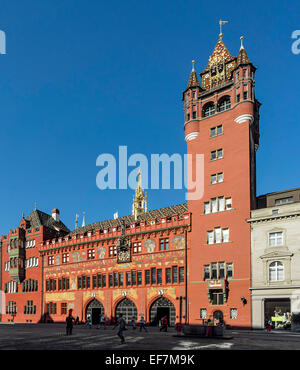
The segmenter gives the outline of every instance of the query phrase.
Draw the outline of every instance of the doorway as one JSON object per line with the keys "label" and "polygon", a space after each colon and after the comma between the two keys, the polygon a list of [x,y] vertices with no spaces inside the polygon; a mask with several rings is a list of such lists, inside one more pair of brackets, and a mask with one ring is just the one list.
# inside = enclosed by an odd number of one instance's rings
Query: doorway
{"label": "doorway", "polygon": [[173,326],[175,325],[176,315],[176,311],[174,306],[172,302],[168,299],[164,297],[161,297],[156,300],[155,300],[151,306],[149,311],[150,325],[156,326],[159,325],[160,321],[162,317],[167,316],[168,324],[168,326]]}
{"label": "doorway", "polygon": [[104,315],[104,308],[101,302],[96,299],[93,299],[88,305],[86,308],[86,315],[85,319],[87,319],[88,316],[90,316],[92,321],[92,325],[98,325],[100,321],[100,316],[103,315]]}

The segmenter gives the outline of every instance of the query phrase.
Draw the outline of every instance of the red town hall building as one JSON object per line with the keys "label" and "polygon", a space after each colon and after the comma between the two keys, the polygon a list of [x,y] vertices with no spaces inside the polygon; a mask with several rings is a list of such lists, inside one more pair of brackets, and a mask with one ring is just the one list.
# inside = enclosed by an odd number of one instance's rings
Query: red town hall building
{"label": "red town hall building", "polygon": [[5,296],[5,307],[2,311],[1,322],[19,322],[64,321],[69,309],[84,322],[89,313],[96,324],[101,313],[109,320],[122,312],[127,320],[144,316],[147,322],[156,325],[161,317],[167,315],[170,326],[180,321],[184,323],[199,324],[204,319],[222,317],[229,326],[251,327],[250,264],[250,210],[256,208],[256,152],[259,142],[259,102],[255,99],[254,86],[255,69],[242,45],[237,57],[232,56],[224,45],[221,34],[206,68],[200,75],[201,85],[193,66],[187,87],[183,93],[185,119],[184,124],[187,154],[204,154],[204,193],[202,199],[190,200],[184,204],[148,211],[145,193],[141,185],[141,173],[133,204],[132,215],[95,223],[70,231],[60,220],[60,212],[55,208],[50,215],[35,209],[27,218],[23,217],[18,227],[1,237],[1,288]]}

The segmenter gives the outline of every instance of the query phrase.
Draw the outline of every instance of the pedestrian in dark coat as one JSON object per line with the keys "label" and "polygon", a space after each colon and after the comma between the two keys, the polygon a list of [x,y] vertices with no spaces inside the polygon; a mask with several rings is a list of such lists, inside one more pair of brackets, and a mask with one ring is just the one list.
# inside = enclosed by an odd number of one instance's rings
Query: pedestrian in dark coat
{"label": "pedestrian in dark coat", "polygon": [[66,319],[66,335],[72,335],[73,323],[75,320],[71,313],[70,312]]}

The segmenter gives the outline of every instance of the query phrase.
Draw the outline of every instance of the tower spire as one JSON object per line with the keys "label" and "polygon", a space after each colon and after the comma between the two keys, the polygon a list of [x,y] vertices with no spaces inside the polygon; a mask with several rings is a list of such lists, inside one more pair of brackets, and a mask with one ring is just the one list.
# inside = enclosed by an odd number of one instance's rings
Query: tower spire
{"label": "tower spire", "polygon": [[247,64],[251,62],[250,61],[246,51],[244,47],[243,42],[244,36],[241,36],[240,38],[241,42],[241,45],[237,59],[237,65],[243,64]]}
{"label": "tower spire", "polygon": [[85,219],[85,212],[83,212],[83,216],[82,227],[85,227],[86,226]]}
{"label": "tower spire", "polygon": [[197,75],[195,71],[195,60],[192,60],[192,70],[189,79],[187,89],[190,88],[196,87],[200,87],[200,84]]}
{"label": "tower spire", "polygon": [[142,186],[142,178],[141,171],[139,168],[138,177],[138,185],[136,191],[135,189],[135,194],[133,198],[132,210],[132,214],[135,218],[137,221],[137,217],[141,214],[145,212],[147,212],[147,197],[145,192]]}

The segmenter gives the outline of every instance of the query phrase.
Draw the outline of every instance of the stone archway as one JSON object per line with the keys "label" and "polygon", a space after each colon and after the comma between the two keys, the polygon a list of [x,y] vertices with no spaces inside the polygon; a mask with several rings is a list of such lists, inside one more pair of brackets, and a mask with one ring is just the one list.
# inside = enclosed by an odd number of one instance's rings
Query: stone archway
{"label": "stone archway", "polygon": [[126,323],[130,323],[133,317],[137,320],[137,308],[133,301],[127,298],[125,298],[119,302],[116,306],[115,311],[115,317],[117,321],[121,313],[123,314],[123,318],[125,319]]}
{"label": "stone archway", "polygon": [[149,311],[150,325],[159,325],[160,321],[162,317],[167,316],[168,324],[169,326],[173,326],[175,325],[176,317],[176,310],[174,305],[170,300],[165,297],[160,297],[152,303],[152,304]]}
{"label": "stone archway", "polygon": [[85,313],[85,318],[86,320],[89,314],[93,322],[91,323],[94,325],[96,325],[100,323],[100,319],[101,315],[104,315],[104,308],[102,303],[96,299],[94,299],[87,305]]}
{"label": "stone archway", "polygon": [[213,312],[213,317],[214,321],[220,322],[219,321],[221,320],[223,323],[223,312],[219,310],[217,310]]}

